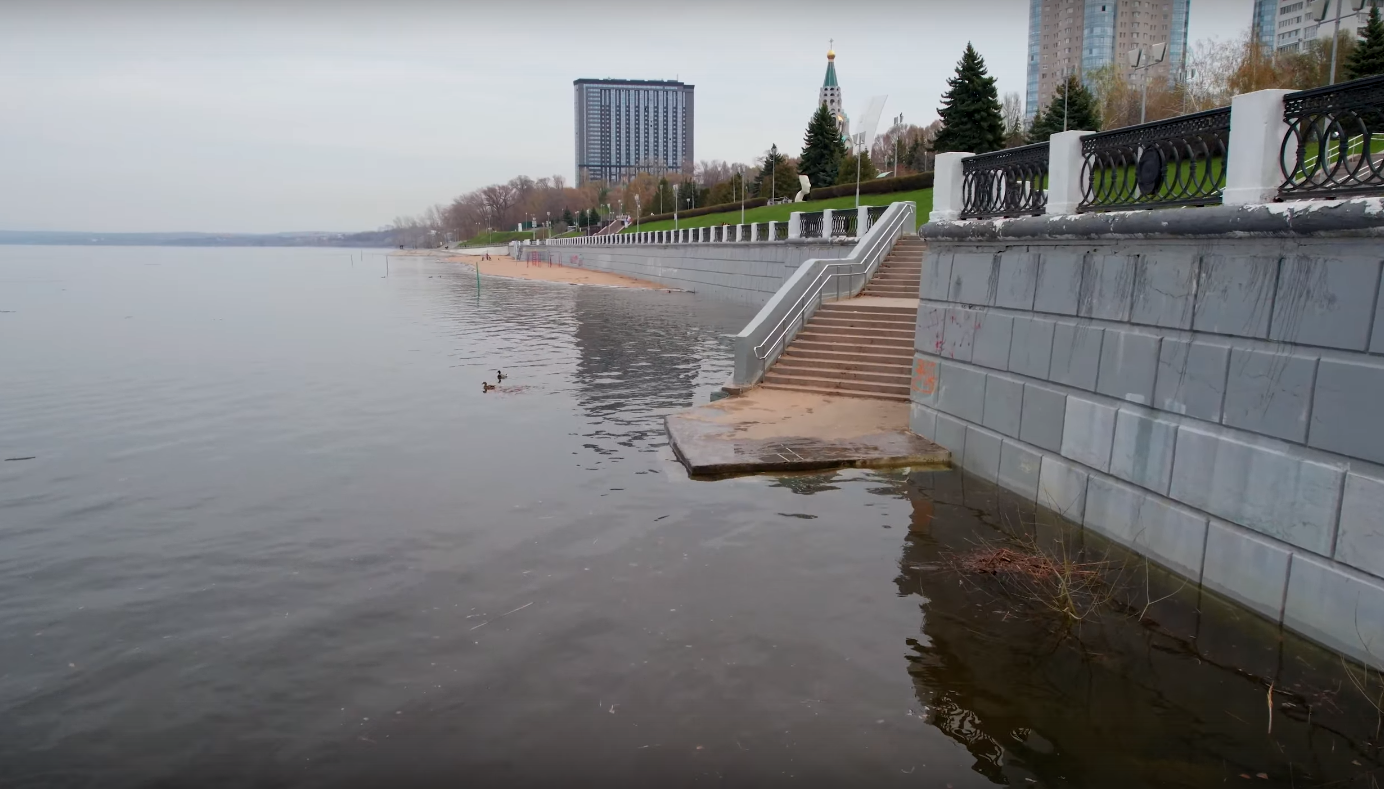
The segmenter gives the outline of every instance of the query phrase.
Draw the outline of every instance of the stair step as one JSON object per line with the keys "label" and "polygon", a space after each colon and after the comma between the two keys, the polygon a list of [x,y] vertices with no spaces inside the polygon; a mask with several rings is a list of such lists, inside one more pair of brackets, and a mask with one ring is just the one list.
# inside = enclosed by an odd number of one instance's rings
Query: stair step
{"label": "stair step", "polygon": [[809,322],[804,331],[845,338],[855,339],[872,338],[912,339],[916,331],[914,327],[903,324],[887,328],[879,328],[844,326]]}
{"label": "stair step", "polygon": [[[790,350],[779,357],[778,363],[798,367],[809,367],[819,369],[825,374],[830,371],[853,371],[875,373],[911,375],[911,355],[901,355],[894,357],[880,357],[869,355],[842,353],[831,354],[816,352],[800,353]],[[820,356],[828,356],[837,358],[816,358]]]}
{"label": "stair step", "polygon": [[802,392],[835,397],[847,397],[902,402],[906,402],[910,399],[906,396],[868,392],[857,392],[840,390],[822,389],[806,386],[774,384],[764,383],[764,388],[771,389]]}
{"label": "stair step", "polygon": [[913,350],[900,350],[896,353],[873,353],[873,349],[816,350],[809,347],[799,347],[795,343],[778,358],[783,360],[796,359],[807,361],[817,361],[837,367],[852,367],[857,364],[861,367],[909,367],[913,362]]}
{"label": "stair step", "polygon": [[818,309],[817,314],[830,313],[834,315],[846,313],[851,314],[906,314],[916,317],[917,308],[911,307],[864,303],[854,300],[843,301],[824,304]]}
{"label": "stair step", "polygon": [[788,352],[795,353],[799,351],[810,354],[820,354],[829,353],[840,355],[858,356],[862,358],[872,357],[887,358],[912,359],[914,350],[911,346],[883,345],[864,345],[853,343],[843,343],[826,340],[805,339],[800,335],[790,344]]}
{"label": "stair step", "polygon": [[796,375],[783,375],[771,369],[764,379],[765,384],[779,384],[793,386],[804,386],[827,390],[866,392],[897,395],[907,398],[909,394],[909,386],[906,381],[898,384],[843,380]]}
{"label": "stair step", "polygon": [[892,329],[913,330],[916,319],[905,314],[893,314],[862,316],[846,316],[838,314],[815,315],[808,325],[815,327],[825,327],[829,326],[851,328]]}
{"label": "stair step", "polygon": [[883,371],[843,369],[814,366],[781,358],[772,368],[771,374],[794,377],[815,377],[839,381],[846,380],[853,381],[907,386],[911,380],[909,367],[896,367]]}
{"label": "stair step", "polygon": [[912,336],[898,337],[884,337],[847,335],[814,331],[810,327],[798,334],[797,339],[808,342],[839,344],[883,346],[905,348],[912,349],[914,340]]}

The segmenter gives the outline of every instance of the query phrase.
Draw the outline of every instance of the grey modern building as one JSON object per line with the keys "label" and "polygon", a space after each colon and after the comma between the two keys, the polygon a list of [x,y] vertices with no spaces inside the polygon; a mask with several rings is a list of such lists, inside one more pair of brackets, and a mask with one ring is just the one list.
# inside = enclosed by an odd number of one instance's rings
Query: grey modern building
{"label": "grey modern building", "polygon": [[643,171],[658,175],[689,169],[694,161],[694,86],[675,81],[622,80],[613,79],[576,79],[574,83],[575,141],[576,180],[579,185],[593,181],[622,182]]}
{"label": "grey modern building", "polygon": [[[1337,30],[1355,37],[1367,22],[1370,9],[1375,6],[1384,7],[1384,0],[1314,0],[1256,0],[1252,20],[1253,34],[1266,51],[1276,54],[1302,51],[1312,41],[1330,42],[1333,31]],[[1336,20],[1340,15],[1339,28]]]}
{"label": "grey modern building", "polygon": [[1077,75],[1084,80],[1093,71],[1114,63],[1129,76],[1126,52],[1159,43],[1167,43],[1167,54],[1163,63],[1149,70],[1149,79],[1175,79],[1184,68],[1191,0],[1030,0],[1026,97],[1025,108],[1028,118],[1033,118],[1067,75]]}

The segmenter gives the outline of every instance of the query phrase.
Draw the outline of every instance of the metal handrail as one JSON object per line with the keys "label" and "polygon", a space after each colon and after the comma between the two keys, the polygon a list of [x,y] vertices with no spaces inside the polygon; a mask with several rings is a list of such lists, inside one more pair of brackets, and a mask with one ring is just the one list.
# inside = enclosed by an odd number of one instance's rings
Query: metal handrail
{"label": "metal handrail", "polygon": [[[752,349],[755,357],[761,362],[760,371],[761,377],[767,366],[766,361],[775,347],[786,346],[790,327],[797,320],[799,332],[805,325],[810,306],[820,305],[827,282],[837,280],[836,297],[840,298],[840,278],[852,277],[852,287],[854,277],[863,276],[866,283],[882,262],[895,241],[893,230],[908,218],[916,217],[916,205],[912,203],[899,203],[903,208],[871,240],[857,261],[827,263],[789,311],[770,332],[766,338]],[[856,267],[864,263],[865,271],[840,273],[831,270],[837,268]]]}

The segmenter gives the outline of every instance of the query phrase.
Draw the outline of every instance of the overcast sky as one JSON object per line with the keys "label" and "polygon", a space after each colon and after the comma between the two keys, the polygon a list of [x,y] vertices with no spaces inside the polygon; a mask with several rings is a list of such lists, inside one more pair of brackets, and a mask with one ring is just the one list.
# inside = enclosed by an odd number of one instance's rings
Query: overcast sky
{"label": "overcast sky", "polygon": [[[884,116],[922,124],[935,119],[941,93],[968,39],[981,51],[1002,92],[1023,92],[1028,0],[818,2],[543,3],[511,2],[169,2],[0,0],[0,230],[36,230],[261,232],[371,229],[471,189],[518,175],[574,177],[572,80],[581,77],[680,79],[696,86],[696,158],[750,161],[773,143],[796,155],[825,70],[828,39],[834,39],[846,112],[859,116],[871,95],[887,94]],[[1192,0],[1191,39],[1232,38],[1249,26],[1252,0]]]}

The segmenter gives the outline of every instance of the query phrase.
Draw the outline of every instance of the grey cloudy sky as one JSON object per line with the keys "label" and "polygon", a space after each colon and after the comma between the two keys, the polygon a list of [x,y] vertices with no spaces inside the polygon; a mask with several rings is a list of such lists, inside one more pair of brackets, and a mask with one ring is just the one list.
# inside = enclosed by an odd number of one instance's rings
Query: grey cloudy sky
{"label": "grey cloudy sky", "polygon": [[[823,75],[828,38],[834,38],[846,110],[858,115],[871,95],[888,94],[884,115],[922,124],[933,120],[946,80],[968,39],[977,46],[1004,91],[1023,92],[1028,0],[639,3],[425,2],[91,2],[0,0],[0,230],[38,230],[259,232],[370,229],[476,187],[517,176],[573,175],[572,80],[579,77],[677,78],[696,85],[696,158],[749,161],[773,143],[796,154]],[[1192,0],[1192,40],[1233,37],[1248,27],[1253,0]]]}

